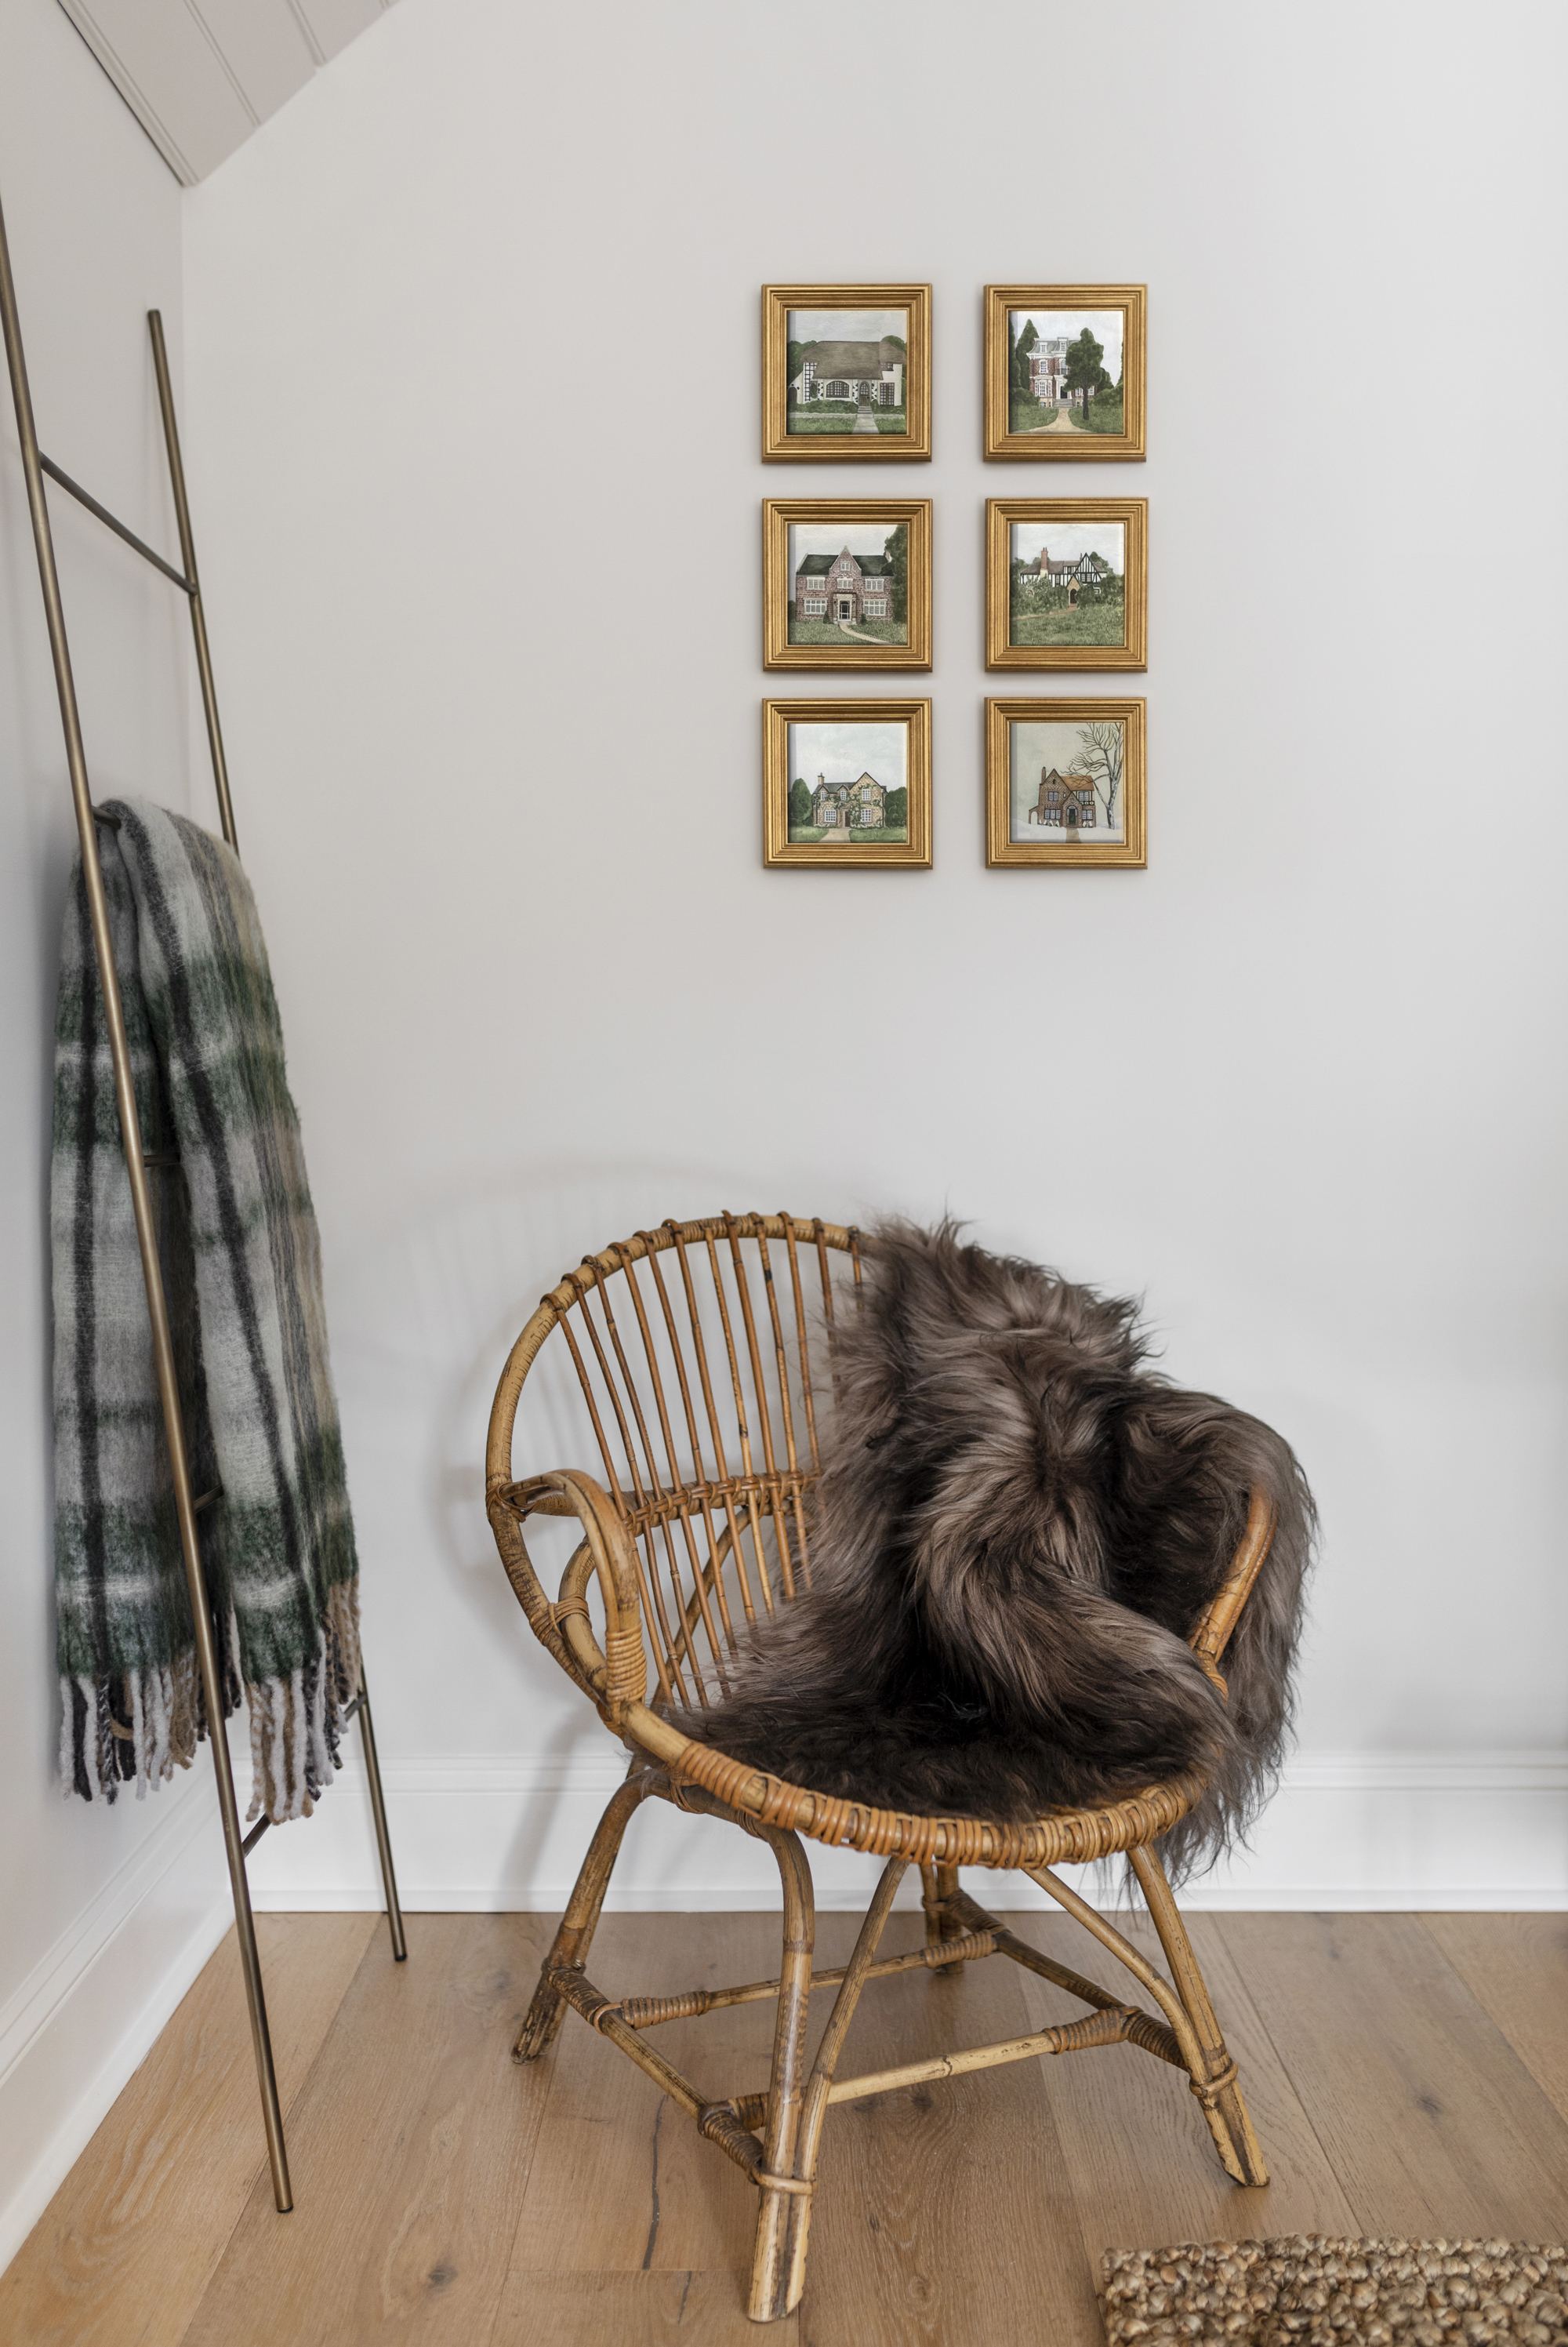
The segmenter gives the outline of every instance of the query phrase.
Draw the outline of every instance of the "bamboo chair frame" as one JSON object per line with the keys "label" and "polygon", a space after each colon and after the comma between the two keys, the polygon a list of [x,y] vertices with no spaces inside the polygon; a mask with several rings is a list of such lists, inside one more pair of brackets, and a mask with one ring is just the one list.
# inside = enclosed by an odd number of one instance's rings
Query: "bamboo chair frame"
{"label": "bamboo chair frame", "polygon": [[[1019,2060],[1128,2042],[1185,2073],[1225,2170],[1240,2186],[1267,2183],[1266,2167],[1211,2001],[1154,1844],[1202,1796],[1202,1775],[1177,1777],[1102,1807],[1058,1811],[1027,1823],[905,1815],[797,1787],[690,1740],[649,1704],[651,1666],[656,1705],[705,1707],[721,1689],[746,1622],[787,1602],[811,1581],[804,1495],[821,1470],[805,1295],[813,1268],[826,1324],[835,1313],[835,1268],[858,1287],[863,1241],[855,1230],[789,1214],[723,1214],[664,1225],[589,1256],[543,1300],[511,1349],[491,1411],[487,1458],[487,1513],[505,1569],[534,1634],[630,1749],[630,1766],[595,1832],[513,2053],[523,2063],[547,2052],[569,2008],[638,2065],[758,2187],[760,2202],[748,2313],[757,2322],[783,2318],[801,2301],[823,2128],[832,2105]],[[605,1996],[585,1970],[613,1867],[632,1815],[651,1797],[731,1823],[768,1844],[781,1872],[782,1964],[776,1979],[669,1996]],[[866,1983],[918,1967],[945,1974],[999,1954],[1060,1986],[1091,2009],[1082,2019],[860,2077],[836,2075],[845,2035]],[[960,1866],[1022,1870],[1121,1961],[1158,2010],[1123,2002],[1027,1944],[959,1887]],[[764,1999],[776,2004],[770,2084],[764,2093],[708,2094],[675,2070],[645,2038],[658,2024]],[[522,1387],[548,1339],[559,1329],[590,1419],[605,1480],[572,1468],[514,1478],[513,1439]],[[813,1971],[815,1899],[802,1837],[880,1854],[886,1862],[847,1965]],[[1127,1852],[1167,1960],[1169,1979],[1052,1869]],[[1219,1662],[1273,1539],[1270,1505],[1256,1493],[1228,1577],[1191,1638],[1199,1663],[1224,1695]],[[533,1515],[573,1518],[582,1534],[552,1603],[531,1563],[521,1527]],[[879,1959],[877,1951],[899,1882],[911,1862],[921,1868],[925,1942],[917,1952]],[[810,1993],[834,1986],[838,1993],[809,2073],[804,2060]]]}

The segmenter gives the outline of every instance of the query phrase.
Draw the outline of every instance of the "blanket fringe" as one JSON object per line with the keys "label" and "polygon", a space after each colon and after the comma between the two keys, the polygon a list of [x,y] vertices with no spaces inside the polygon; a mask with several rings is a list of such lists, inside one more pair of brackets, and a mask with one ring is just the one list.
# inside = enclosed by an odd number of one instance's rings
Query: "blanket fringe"
{"label": "blanket fringe", "polygon": [[[64,1794],[114,1803],[123,1782],[133,1781],[137,1799],[190,1764],[209,1726],[193,1647],[168,1665],[154,1665],[110,1679],[63,1678],[60,1763]],[[326,1622],[314,1655],[288,1677],[243,1684],[250,1717],[252,1792],[247,1823],[264,1813],[273,1825],[313,1814],[314,1801],[341,1768],[342,1709],[357,1693],[360,1668],[357,1582],[337,1585],[329,1594]],[[238,1626],[232,1615],[225,1624],[220,1662],[229,1715],[239,1706]]]}

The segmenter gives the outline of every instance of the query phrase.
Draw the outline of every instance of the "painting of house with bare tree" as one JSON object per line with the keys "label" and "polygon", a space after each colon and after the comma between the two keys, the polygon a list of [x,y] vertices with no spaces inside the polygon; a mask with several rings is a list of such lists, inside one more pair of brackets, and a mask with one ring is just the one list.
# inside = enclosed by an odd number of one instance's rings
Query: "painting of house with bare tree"
{"label": "painting of house with bare tree", "polygon": [[1127,729],[1120,718],[1087,722],[1014,721],[1010,728],[1010,835],[1015,843],[1069,846],[1078,843],[1117,844],[1126,836],[1123,793]]}

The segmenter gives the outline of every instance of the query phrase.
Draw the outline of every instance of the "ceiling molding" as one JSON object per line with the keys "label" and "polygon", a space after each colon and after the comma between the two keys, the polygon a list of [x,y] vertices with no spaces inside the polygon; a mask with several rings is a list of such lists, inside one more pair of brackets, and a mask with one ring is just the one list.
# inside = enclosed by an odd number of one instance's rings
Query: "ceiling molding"
{"label": "ceiling molding", "polygon": [[60,5],[180,183],[192,186],[214,169],[306,83],[393,5],[395,0],[60,0]]}

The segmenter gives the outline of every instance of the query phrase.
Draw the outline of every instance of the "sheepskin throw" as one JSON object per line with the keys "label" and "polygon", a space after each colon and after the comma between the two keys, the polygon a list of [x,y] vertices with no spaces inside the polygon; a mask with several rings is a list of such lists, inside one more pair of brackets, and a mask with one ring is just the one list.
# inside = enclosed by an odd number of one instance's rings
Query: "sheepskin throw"
{"label": "sheepskin throw", "polygon": [[1102,2258],[1101,2300],[1109,2347],[1444,2347],[1444,2342],[1528,2342],[1528,2347],[1560,2347],[1568,2335],[1568,2252],[1560,2246],[1532,2247],[1496,2240],[1342,2239],[1315,2235],[1265,2241],[1225,2242],[1148,2251],[1110,2251]]}
{"label": "sheepskin throw", "polygon": [[[1028,1819],[1054,1808],[1112,1799],[1185,1769],[1203,1769],[1210,1790],[1163,1845],[1179,1873],[1240,1832],[1266,1793],[1280,1754],[1313,1518],[1311,1498],[1288,1445],[1258,1420],[1209,1395],[1182,1390],[1147,1369],[1133,1306],[960,1242],[951,1224],[930,1232],[895,1223],[875,1234],[858,1307],[841,1316],[830,1342],[837,1405],[813,1511],[812,1590],[758,1628],[723,1703],[680,1724],[737,1758],[816,1790],[917,1813]],[[1185,1643],[1233,1562],[1254,1487],[1267,1492],[1278,1513],[1273,1545],[1223,1664],[1231,1693],[1224,1704]]]}
{"label": "sheepskin throw", "polygon": [[[99,826],[99,849],[179,1368],[194,1494],[218,1493],[198,1520],[229,1713],[249,1699],[256,1811],[277,1822],[305,1813],[335,1770],[340,1709],[358,1685],[357,1565],[326,1342],[316,1231],[264,943],[250,887],[235,854],[191,823],[139,801],[110,802],[119,829]],[[56,1555],[64,1788],[90,1800],[134,1779],[138,1795],[190,1762],[207,1727],[83,872],[78,859],[67,907],[58,1001],[51,1201],[55,1329]]]}

